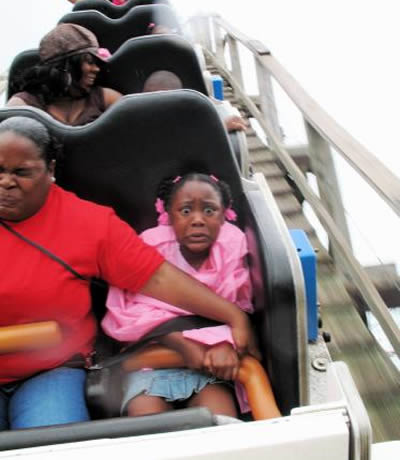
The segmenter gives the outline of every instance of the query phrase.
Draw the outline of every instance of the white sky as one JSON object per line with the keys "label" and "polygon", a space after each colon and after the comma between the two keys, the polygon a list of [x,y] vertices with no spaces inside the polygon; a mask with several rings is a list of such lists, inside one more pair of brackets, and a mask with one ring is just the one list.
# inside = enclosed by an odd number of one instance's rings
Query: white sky
{"label": "white sky", "polygon": [[[400,152],[398,136],[400,97],[400,65],[399,61],[400,27],[399,0],[248,0],[244,2],[237,0],[171,0],[177,10],[185,15],[199,11],[216,11],[244,33],[263,42],[312,97],[349,132],[387,165],[396,175],[400,176]],[[400,250],[397,240],[400,233],[399,219],[394,217],[391,211],[382,211],[383,207],[365,189],[354,189],[355,180],[344,167],[339,173],[346,191],[345,205],[358,229],[353,235],[353,243],[363,262],[370,264],[395,260],[400,261]],[[8,67],[14,55],[19,51],[37,46],[41,37],[56,24],[59,17],[71,9],[71,4],[65,0],[17,0],[9,3],[3,0],[0,4],[0,72]],[[297,133],[286,132],[296,138]]]}

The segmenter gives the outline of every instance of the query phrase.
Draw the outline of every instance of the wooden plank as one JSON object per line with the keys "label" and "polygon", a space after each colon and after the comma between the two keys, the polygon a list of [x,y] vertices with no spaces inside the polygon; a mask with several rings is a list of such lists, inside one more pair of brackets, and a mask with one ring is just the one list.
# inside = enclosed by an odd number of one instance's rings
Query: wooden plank
{"label": "wooden plank", "polygon": [[374,189],[388,204],[396,213],[400,217],[400,179],[395,175],[374,155],[356,140],[346,131],[311,98],[288,72],[283,67],[274,57],[270,56],[258,57],[261,62],[270,72],[302,113],[305,119],[325,138]]}
{"label": "wooden plank", "polygon": [[[319,133],[307,122],[305,122],[307,136],[309,141],[310,150],[310,154],[312,169],[316,176],[317,180],[319,193],[321,200],[330,213],[346,240],[349,247],[351,248],[351,240],[344,208],[339,184],[337,179],[335,166],[329,145],[325,139],[321,137]],[[332,248],[332,255],[335,261],[340,255],[335,255],[335,248]]]}
{"label": "wooden plank", "polygon": [[232,68],[232,72],[236,80],[241,87],[243,87],[243,78],[242,74],[240,58],[238,50],[237,41],[235,40],[230,36],[228,36],[228,42]]}

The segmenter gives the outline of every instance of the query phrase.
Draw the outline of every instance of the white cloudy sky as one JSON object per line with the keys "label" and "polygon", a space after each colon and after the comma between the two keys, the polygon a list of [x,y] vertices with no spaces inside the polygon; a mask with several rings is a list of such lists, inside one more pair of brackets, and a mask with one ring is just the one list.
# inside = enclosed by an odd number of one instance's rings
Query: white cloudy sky
{"label": "white cloudy sky", "polygon": [[[216,11],[248,35],[264,42],[278,59],[320,105],[355,137],[386,164],[396,175],[400,176],[400,149],[398,139],[400,96],[400,75],[399,52],[400,36],[398,0],[249,0],[245,2],[228,0],[174,0],[173,4],[184,15],[199,11]],[[352,223],[353,243],[363,263],[370,264],[395,260],[400,262],[400,250],[397,241],[400,230],[399,221],[366,191],[354,191],[352,176],[344,169],[340,172],[346,192],[345,205]],[[3,0],[0,4],[0,71],[6,70],[16,52],[27,48],[36,47],[41,36],[54,26],[61,15],[69,11],[72,6],[65,0],[18,0],[10,3]]]}

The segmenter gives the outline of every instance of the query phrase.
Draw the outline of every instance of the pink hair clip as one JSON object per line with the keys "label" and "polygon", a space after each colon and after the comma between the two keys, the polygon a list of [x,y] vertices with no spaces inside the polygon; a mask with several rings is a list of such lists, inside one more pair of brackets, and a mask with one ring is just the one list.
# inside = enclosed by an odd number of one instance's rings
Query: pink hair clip
{"label": "pink hair clip", "polygon": [[177,183],[182,179],[182,176],[179,176],[179,175],[175,177],[172,181],[175,185]]}
{"label": "pink hair clip", "polygon": [[237,219],[237,215],[235,211],[230,207],[226,209],[224,214],[225,218],[229,221],[236,221]]}
{"label": "pink hair clip", "polygon": [[211,175],[208,176],[212,179],[210,180],[212,180],[217,183],[219,182],[219,179],[215,176],[211,174]]}
{"label": "pink hair clip", "polygon": [[168,225],[169,223],[169,218],[168,214],[165,209],[164,202],[164,201],[159,198],[158,197],[155,203],[155,208],[159,215],[157,220],[160,225]]}

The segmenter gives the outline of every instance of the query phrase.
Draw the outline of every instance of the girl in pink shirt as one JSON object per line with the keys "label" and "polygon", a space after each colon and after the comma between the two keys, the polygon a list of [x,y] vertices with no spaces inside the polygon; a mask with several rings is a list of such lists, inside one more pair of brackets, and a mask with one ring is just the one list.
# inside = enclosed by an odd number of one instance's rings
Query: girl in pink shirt
{"label": "girl in pink shirt", "polygon": [[[158,226],[144,231],[141,236],[144,241],[156,247],[167,260],[200,281],[221,296],[234,303],[247,312],[252,313],[250,277],[246,264],[247,247],[244,232],[225,220],[235,220],[236,216],[231,207],[231,196],[229,186],[213,176],[194,173],[186,176],[164,181],[160,187],[156,207],[159,213]],[[174,369],[144,370],[127,374],[124,384],[124,394],[121,412],[133,416],[144,415],[169,410],[174,407],[174,401],[186,401],[187,407],[208,406],[214,413],[237,416],[235,401],[226,381],[235,379],[238,371],[239,359],[234,348],[230,328],[225,325],[168,334],[158,341],[178,351],[183,355],[188,369]],[[122,342],[137,342],[150,331],[161,324],[176,317],[190,314],[184,310],[146,296],[111,287],[107,301],[108,312],[101,325],[107,334]],[[242,412],[248,410],[244,401],[240,398]]]}

